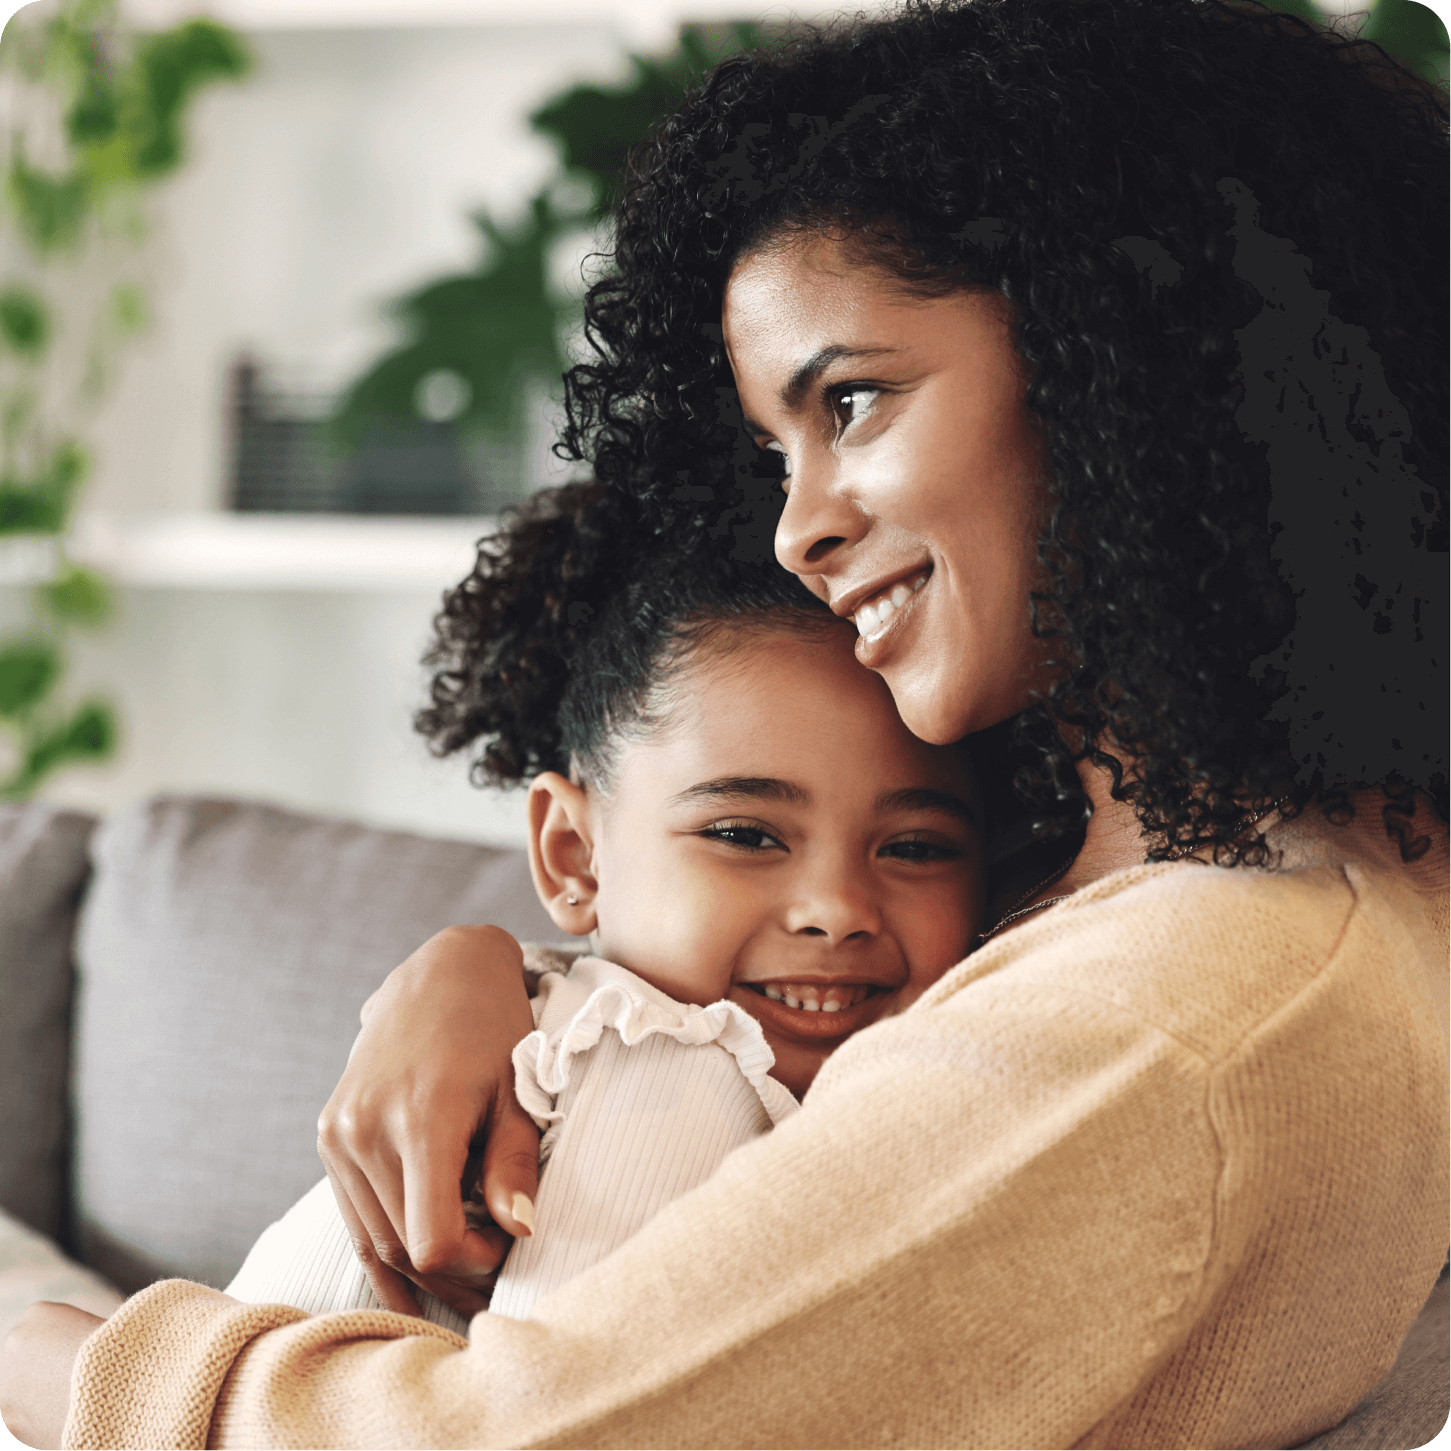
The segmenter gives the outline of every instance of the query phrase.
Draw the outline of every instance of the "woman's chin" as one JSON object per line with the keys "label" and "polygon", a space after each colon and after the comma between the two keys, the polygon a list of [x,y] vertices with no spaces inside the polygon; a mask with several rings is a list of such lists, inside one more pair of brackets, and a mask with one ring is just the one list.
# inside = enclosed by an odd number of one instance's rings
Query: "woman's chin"
{"label": "woman's chin", "polygon": [[940,678],[902,669],[889,668],[880,672],[892,694],[894,703],[905,726],[915,736],[930,745],[948,745],[960,740],[971,730],[981,728],[971,724],[972,711],[954,706],[950,685]]}

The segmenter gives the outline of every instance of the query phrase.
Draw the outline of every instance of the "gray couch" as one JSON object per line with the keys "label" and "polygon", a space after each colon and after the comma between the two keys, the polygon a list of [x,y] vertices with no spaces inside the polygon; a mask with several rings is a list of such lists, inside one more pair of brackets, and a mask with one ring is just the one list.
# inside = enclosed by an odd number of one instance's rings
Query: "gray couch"
{"label": "gray couch", "polygon": [[[316,1119],[346,1060],[362,1001],[411,950],[448,923],[492,921],[528,941],[559,937],[534,897],[523,853],[383,831],[245,802],[161,796],[106,822],[37,805],[0,808],[0,1209],[0,1322],[27,1298],[68,1298],[104,1313],[117,1301],[108,1284],[129,1293],[164,1275],[226,1285],[258,1233],[321,1176],[314,1146]],[[1429,1441],[1448,1415],[1445,1277],[1407,1340],[1395,1370],[1346,1423],[1307,1444],[1330,1447],[1413,1447]]]}

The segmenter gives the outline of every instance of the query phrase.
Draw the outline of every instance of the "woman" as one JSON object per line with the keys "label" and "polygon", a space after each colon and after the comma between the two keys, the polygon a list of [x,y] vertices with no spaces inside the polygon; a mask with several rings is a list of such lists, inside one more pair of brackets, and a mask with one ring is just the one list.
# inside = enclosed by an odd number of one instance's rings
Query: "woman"
{"label": "woman", "polygon": [[[929,741],[1012,733],[1037,870],[1004,900],[983,945],[917,1006],[838,1049],[794,1117],[521,1324],[480,1318],[466,1350],[422,1323],[382,1313],[307,1321],[180,1284],[144,1291],[102,1329],[41,1319],[26,1353],[67,1373],[84,1334],[67,1437],[75,1444],[262,1444],[1288,1445],[1338,1421],[1383,1373],[1444,1259],[1446,1210],[1444,555],[1444,117],[1435,94],[1363,49],[1257,10],[1178,0],[979,0],[909,7],[892,20],[723,66],[641,154],[618,218],[616,270],[589,301],[600,361],[572,374],[570,445],[607,481],[649,499],[673,547],[755,549],[773,525],[779,559],[860,628],[859,659],[883,674],[909,727]],[[456,1187],[470,1138],[487,1126],[486,1197],[506,1232],[532,1185],[533,1145],[508,1096],[508,1050],[531,1023],[517,971],[481,932],[452,931],[409,959],[377,997],[321,1133],[331,1176],[381,1287],[407,1308],[406,1275],[468,1309],[503,1246],[465,1233]],[[434,703],[473,741],[468,662],[444,656]]]}

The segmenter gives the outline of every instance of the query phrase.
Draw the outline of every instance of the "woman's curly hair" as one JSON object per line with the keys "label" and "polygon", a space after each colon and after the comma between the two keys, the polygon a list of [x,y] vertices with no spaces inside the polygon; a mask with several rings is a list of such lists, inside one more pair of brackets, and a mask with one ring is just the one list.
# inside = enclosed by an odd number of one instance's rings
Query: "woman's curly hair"
{"label": "woman's curly hair", "polygon": [[480,541],[474,571],[446,596],[426,663],[434,667],[430,704],[415,721],[440,756],[484,742],[472,772],[478,784],[515,785],[544,770],[572,772],[608,792],[619,742],[640,728],[650,729],[667,710],[677,673],[697,652],[721,638],[770,628],[814,637],[838,622],[799,581],[770,562],[732,560],[722,550],[697,558],[652,526],[629,495],[589,480],[540,491],[504,518],[498,531]]}
{"label": "woman's curly hair", "polygon": [[1058,637],[1062,676],[1017,722],[1021,790],[1047,823],[1082,817],[1074,760],[1108,768],[1162,856],[1194,844],[1229,862],[1264,860],[1263,838],[1242,844],[1246,804],[1289,795],[1291,813],[1315,798],[1339,816],[1348,784],[1391,785],[1386,821],[1412,856],[1403,819],[1422,790],[1446,816],[1446,126],[1442,96],[1369,46],[1248,3],[1190,0],[910,0],[893,17],[826,30],[724,62],[634,155],[616,216],[612,270],[587,295],[586,332],[596,356],[568,374],[564,456],[588,461],[599,479],[637,498],[683,550],[764,557],[780,504],[779,474],[744,435],[720,326],[724,283],[743,254],[792,230],[827,230],[918,296],[991,287],[1011,302],[1033,410],[1050,440],[1052,515],[1040,544],[1043,586],[1032,602],[1036,631]]}

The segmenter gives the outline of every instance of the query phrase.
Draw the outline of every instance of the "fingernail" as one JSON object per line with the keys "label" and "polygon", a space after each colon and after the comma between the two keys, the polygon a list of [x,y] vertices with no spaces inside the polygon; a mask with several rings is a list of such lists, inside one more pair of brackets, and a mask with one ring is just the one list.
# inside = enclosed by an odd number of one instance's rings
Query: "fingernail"
{"label": "fingernail", "polygon": [[535,1230],[535,1211],[533,1201],[525,1194],[515,1192],[511,1204],[511,1216],[524,1227],[531,1236]]}

